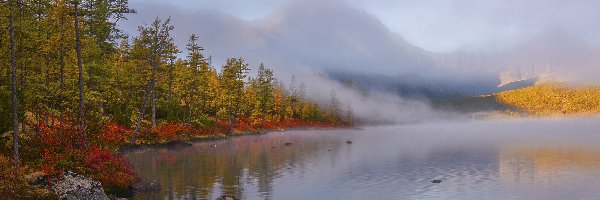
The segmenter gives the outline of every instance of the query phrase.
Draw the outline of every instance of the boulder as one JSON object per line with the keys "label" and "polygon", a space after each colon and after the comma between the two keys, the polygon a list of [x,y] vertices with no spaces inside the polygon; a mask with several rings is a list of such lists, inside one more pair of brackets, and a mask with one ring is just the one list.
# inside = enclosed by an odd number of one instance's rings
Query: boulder
{"label": "boulder", "polygon": [[59,198],[65,200],[109,200],[109,198],[104,191],[101,183],[90,178],[75,173],[70,171],[67,171],[60,175],[56,182],[52,182],[52,189]]}
{"label": "boulder", "polygon": [[221,196],[215,200],[238,200],[238,199],[232,196],[222,195],[224,196]]}
{"label": "boulder", "polygon": [[142,193],[149,193],[158,192],[160,189],[160,185],[158,181],[157,180],[153,180],[151,181],[141,181],[137,183],[133,186],[135,191],[135,192]]}

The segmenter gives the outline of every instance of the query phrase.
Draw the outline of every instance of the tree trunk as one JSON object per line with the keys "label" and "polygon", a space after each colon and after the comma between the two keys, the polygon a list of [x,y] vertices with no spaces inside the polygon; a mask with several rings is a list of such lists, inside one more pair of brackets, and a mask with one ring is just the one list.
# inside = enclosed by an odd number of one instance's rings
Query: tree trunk
{"label": "tree trunk", "polygon": [[[187,99],[187,108],[188,116],[187,121],[190,125],[192,121],[192,116],[193,116],[192,112],[192,107],[195,102],[194,101],[194,94],[196,93],[195,86],[196,88],[195,79],[192,83],[191,90],[188,85],[188,90],[190,90],[193,92],[188,96],[186,96],[182,99]],[[194,72],[194,77],[196,77],[196,75]]]}
{"label": "tree trunk", "polygon": [[104,96],[102,92],[99,92],[99,96],[100,102],[98,104],[99,108],[101,113],[99,113],[103,116],[105,115],[104,106],[104,102],[103,104],[104,98]]}
{"label": "tree trunk", "polygon": [[87,147],[88,140],[87,135],[85,123],[85,110],[84,105],[85,107],[84,92],[83,74],[82,63],[81,48],[80,39],[80,33],[78,24],[79,20],[78,19],[79,15],[78,10],[79,1],[73,1],[74,6],[75,20],[75,24],[76,46],[77,59],[78,71],[79,92],[80,108],[80,124],[81,134],[83,137],[83,147]]}
{"label": "tree trunk", "polygon": [[153,67],[153,69],[151,77],[151,100],[152,118],[151,116],[152,126],[153,128],[156,127],[156,95],[155,97],[156,89],[156,78],[157,68],[158,68],[156,64],[154,64]]}
{"label": "tree trunk", "polygon": [[[47,106],[48,108],[52,107],[52,98],[50,98],[50,78],[49,80],[50,72],[49,70],[50,66],[50,60],[48,55],[47,53],[44,57],[45,61],[45,95]],[[50,126],[51,128],[53,125],[54,124],[49,124],[49,114],[48,112],[44,114],[44,120],[45,124]],[[46,40],[49,40],[50,34],[49,30],[48,32],[47,30]],[[39,122],[38,124],[36,120],[36,124],[39,128]]]}
{"label": "tree trunk", "polygon": [[62,135],[63,126],[64,100],[64,92],[65,88],[64,79],[65,55],[64,40],[65,35],[64,22],[64,15],[61,14],[61,28],[60,49],[60,82],[59,103],[59,134]]}
{"label": "tree trunk", "polygon": [[168,99],[169,101],[173,100],[174,92],[174,61],[171,60],[169,66],[170,70],[169,68],[168,81]]}
{"label": "tree trunk", "polygon": [[[35,118],[36,121],[35,125],[35,129],[36,135],[40,136],[40,126],[39,119],[41,115],[39,109],[40,108],[36,109]],[[48,116],[46,115],[45,115],[46,117]],[[47,122],[46,123],[47,125]]]}
{"label": "tree trunk", "polygon": [[136,123],[136,126],[133,133],[132,134],[132,138],[131,136],[130,142],[132,145],[135,144],[136,137],[141,125],[141,122],[145,114],[147,101],[148,99],[148,92],[151,88],[152,80],[152,78],[147,85],[147,86],[144,92],[144,97],[142,105],[140,111],[140,115]]}
{"label": "tree trunk", "polygon": [[191,124],[192,124],[193,113],[192,108],[193,100],[191,97],[188,104],[188,123]]}
{"label": "tree trunk", "polygon": [[18,137],[19,128],[18,115],[17,95],[16,78],[16,53],[15,38],[14,15],[14,5],[13,0],[9,0],[10,18],[10,23],[9,27],[10,31],[11,65],[11,79],[12,101],[13,123],[13,159],[15,171],[19,168]]}

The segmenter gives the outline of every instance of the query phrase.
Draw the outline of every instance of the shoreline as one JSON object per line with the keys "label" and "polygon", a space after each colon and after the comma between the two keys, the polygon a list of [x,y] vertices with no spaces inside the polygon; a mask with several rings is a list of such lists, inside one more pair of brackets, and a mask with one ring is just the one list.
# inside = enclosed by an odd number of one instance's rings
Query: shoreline
{"label": "shoreline", "polygon": [[[196,143],[202,143],[206,142],[228,140],[236,137],[251,136],[257,136],[264,135],[276,132],[281,132],[299,130],[334,130],[339,129],[358,130],[362,130],[362,128],[352,125],[354,126],[341,126],[323,127],[315,126],[283,128],[248,131],[243,131],[239,133],[230,135],[222,134],[223,137],[218,137],[196,138],[185,141],[181,140],[162,143],[146,144],[124,145],[119,148],[116,153],[120,155],[148,149],[154,149],[184,148],[189,147]],[[141,185],[143,188],[140,192],[135,187],[128,188],[126,193],[128,194],[126,198],[130,198],[134,196],[138,193],[143,193],[156,190],[156,191],[160,191],[160,183],[153,180],[145,180],[140,177],[137,185]],[[149,185],[153,185],[156,187],[145,187]]]}
{"label": "shoreline", "polygon": [[224,133],[219,136],[211,136],[203,138],[197,138],[186,140],[179,140],[159,143],[141,144],[128,144],[120,146],[116,152],[118,154],[122,154],[126,153],[133,152],[145,149],[158,148],[175,148],[179,147],[190,146],[196,143],[201,143],[205,142],[226,140],[231,139],[236,137],[249,136],[257,136],[264,135],[276,132],[280,132],[300,130],[332,130],[339,129],[358,130],[362,130],[362,128],[355,126],[345,126],[341,126],[323,127],[315,126],[299,127],[295,127],[276,129],[271,129],[248,131],[242,131],[239,133],[230,134],[230,135]]}

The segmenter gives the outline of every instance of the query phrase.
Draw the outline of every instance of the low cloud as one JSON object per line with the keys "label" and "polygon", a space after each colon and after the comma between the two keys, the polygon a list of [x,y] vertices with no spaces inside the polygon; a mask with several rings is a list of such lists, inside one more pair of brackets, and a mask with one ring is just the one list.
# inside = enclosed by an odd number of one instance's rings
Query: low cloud
{"label": "low cloud", "polygon": [[[133,2],[131,6],[139,12],[121,25],[126,31],[135,36],[137,26],[150,22],[156,17],[165,18],[170,16],[175,27],[174,36],[180,49],[184,49],[190,34],[195,33],[200,37],[200,43],[206,50],[205,54],[212,56],[214,64],[218,67],[229,57],[243,57],[253,66],[263,63],[276,70],[279,80],[288,80],[294,73],[299,80],[303,80],[316,98],[326,102],[331,89],[338,91],[342,103],[346,108],[352,106],[355,112],[366,119],[379,117],[401,121],[409,121],[417,116],[424,118],[439,115],[422,102],[399,97],[394,93],[369,91],[369,85],[362,87],[363,91],[351,90],[338,82],[326,78],[342,73],[370,77],[384,77],[389,80],[402,82],[403,87],[413,84],[435,90],[455,90],[468,94],[487,93],[502,83],[541,76],[564,81],[585,84],[600,84],[600,65],[600,49],[593,33],[600,33],[593,25],[596,21],[591,18],[597,16],[589,10],[598,7],[598,3],[585,1],[567,5],[562,1],[487,1],[483,3],[476,1],[472,7],[464,7],[469,1],[404,1],[407,8],[420,8],[424,13],[407,13],[412,16],[423,16],[422,22],[414,18],[412,27],[419,28],[431,37],[432,31],[440,38],[444,38],[443,21],[436,21],[446,16],[450,35],[445,38],[456,38],[460,45],[450,44],[456,47],[466,47],[449,53],[433,53],[413,45],[400,34],[405,34],[419,45],[427,46],[414,37],[419,30],[397,31],[399,27],[407,29],[412,26],[404,19],[399,19],[403,24],[390,27],[389,18],[383,17],[382,13],[373,14],[369,12],[377,9],[377,3],[336,0],[315,0],[293,1],[276,1],[280,6],[264,15],[251,20],[215,9],[184,9],[179,6],[155,2]],[[469,45],[469,35],[479,38],[476,45]],[[463,31],[459,30],[459,19],[467,20]],[[362,4],[366,8],[356,8]],[[590,21],[582,21],[590,16]],[[435,13],[436,9],[445,12]]]}

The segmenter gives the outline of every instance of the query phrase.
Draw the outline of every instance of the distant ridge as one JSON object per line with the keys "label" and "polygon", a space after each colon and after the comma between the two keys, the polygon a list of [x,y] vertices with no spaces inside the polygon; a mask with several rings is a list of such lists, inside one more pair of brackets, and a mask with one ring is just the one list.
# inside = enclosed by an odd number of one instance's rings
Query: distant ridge
{"label": "distant ridge", "polygon": [[499,88],[493,93],[505,92],[503,91],[515,90],[530,87],[535,85],[539,81],[539,77],[535,77],[529,79],[511,82],[510,83],[506,83],[497,87]]}

